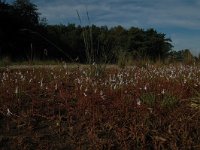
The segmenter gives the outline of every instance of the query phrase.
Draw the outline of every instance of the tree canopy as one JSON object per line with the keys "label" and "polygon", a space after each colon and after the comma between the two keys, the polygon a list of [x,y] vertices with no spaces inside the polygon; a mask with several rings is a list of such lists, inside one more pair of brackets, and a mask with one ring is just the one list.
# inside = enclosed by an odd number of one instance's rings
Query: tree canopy
{"label": "tree canopy", "polygon": [[30,32],[31,31],[39,32],[43,30],[44,32],[44,27],[40,24],[39,19],[39,15],[38,11],[37,6],[33,4],[28,0],[16,0],[12,5],[4,2],[0,2],[0,48],[0,52],[1,56],[7,55],[12,58],[15,59],[19,59],[27,57],[28,50],[30,49],[30,43],[33,42],[37,42],[36,37],[32,36]]}
{"label": "tree canopy", "polygon": [[99,61],[98,58],[103,56],[110,60],[110,62],[115,63],[120,51],[131,55],[134,59],[147,58],[154,60],[166,58],[172,50],[171,39],[167,38],[164,33],[159,33],[154,29],[149,29],[145,30],[137,27],[132,27],[128,29],[121,26],[111,27],[103,26],[99,27],[95,25],[87,26],[82,26],[73,24],[63,25],[49,25],[40,18],[40,14],[36,5],[27,0],[15,0],[13,4],[8,4],[4,1],[0,1],[0,57],[7,56],[14,60],[43,59],[62,59],[68,61],[77,59],[81,62],[85,62],[90,56],[92,61]]}

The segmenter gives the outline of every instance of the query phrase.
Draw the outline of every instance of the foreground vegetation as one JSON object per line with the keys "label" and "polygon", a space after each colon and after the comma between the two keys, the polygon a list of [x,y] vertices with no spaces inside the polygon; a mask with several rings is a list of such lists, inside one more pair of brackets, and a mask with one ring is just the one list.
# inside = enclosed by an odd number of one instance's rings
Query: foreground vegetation
{"label": "foreground vegetation", "polygon": [[[194,63],[199,63],[200,58],[193,57],[188,49],[177,52],[172,50],[172,41],[164,34],[151,29],[146,30],[134,27],[127,29],[120,26],[110,28],[106,26],[98,27],[94,25],[84,26],[72,24],[64,25],[48,25],[39,15],[36,5],[27,0],[15,0],[12,5],[0,0],[0,107],[0,149],[124,149],[200,149],[200,67]],[[161,65],[161,61],[167,64],[181,62],[191,65]],[[111,66],[106,69],[104,64],[117,64],[120,68]],[[65,64],[61,66],[59,62],[63,61],[73,63],[73,66]],[[152,66],[146,62],[157,62]],[[81,25],[81,19],[77,10],[77,14]],[[76,63],[85,63],[90,65],[80,65]],[[52,66],[43,67],[44,63]],[[88,12],[86,12],[89,23],[90,22]],[[25,65],[19,67],[19,63]],[[36,64],[41,66],[31,66]]]}
{"label": "foreground vegetation", "polygon": [[196,149],[200,148],[200,108],[199,104],[200,98],[200,67],[193,65],[178,65],[160,66],[146,64],[140,67],[134,66],[121,69],[114,67],[110,67],[103,71],[99,74],[95,65],[88,67],[78,67],[71,68],[66,65],[62,67],[54,68],[6,69],[0,69],[0,123],[0,148],[3,149],[99,149]]}

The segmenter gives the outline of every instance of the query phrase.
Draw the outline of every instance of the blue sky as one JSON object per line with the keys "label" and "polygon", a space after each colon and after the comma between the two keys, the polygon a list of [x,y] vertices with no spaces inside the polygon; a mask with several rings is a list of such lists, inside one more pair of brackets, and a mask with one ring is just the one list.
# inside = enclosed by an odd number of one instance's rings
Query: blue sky
{"label": "blue sky", "polygon": [[[107,25],[109,27],[121,25],[127,28],[132,26],[141,28],[145,29],[152,28],[156,29],[158,32],[165,33],[167,38],[171,38],[173,42],[174,48],[172,49],[179,50],[188,48],[192,50],[193,54],[198,55],[200,52],[200,0],[32,0],[30,1],[37,5],[42,16],[47,18],[49,24],[63,24],[74,23],[79,24],[79,20],[77,16],[76,10],[78,10],[82,18],[83,24],[88,24],[86,16],[86,7],[90,17],[91,23],[99,26],[103,25]],[[7,2],[14,1],[12,0],[7,0]]]}

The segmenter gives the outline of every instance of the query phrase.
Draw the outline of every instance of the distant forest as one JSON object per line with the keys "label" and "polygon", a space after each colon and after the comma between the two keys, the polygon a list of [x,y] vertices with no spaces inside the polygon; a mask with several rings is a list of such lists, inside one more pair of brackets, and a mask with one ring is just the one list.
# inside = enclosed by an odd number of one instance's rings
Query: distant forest
{"label": "distant forest", "polygon": [[[118,59],[122,56],[137,60],[140,59],[148,59],[154,61],[167,59],[165,58],[173,57],[180,60],[186,54],[191,56],[190,50],[174,51],[172,49],[173,47],[171,39],[166,37],[165,33],[159,33],[154,29],[151,28],[146,30],[136,27],[132,27],[128,29],[121,26],[117,26],[109,28],[106,26],[100,26],[92,25],[84,26],[72,24],[64,25],[49,25],[45,18],[41,18],[36,5],[27,0],[16,0],[11,4],[9,4],[4,1],[0,0],[0,59],[7,57],[13,61],[45,60],[62,60],[68,62],[75,62],[86,63],[99,62],[101,61],[109,63],[116,63]],[[77,20],[82,20],[77,12]]]}

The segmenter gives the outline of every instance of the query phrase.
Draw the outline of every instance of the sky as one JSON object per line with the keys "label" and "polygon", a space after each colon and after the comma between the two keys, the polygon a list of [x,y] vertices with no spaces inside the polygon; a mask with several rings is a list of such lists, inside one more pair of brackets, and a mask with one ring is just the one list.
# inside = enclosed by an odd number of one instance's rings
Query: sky
{"label": "sky", "polygon": [[[77,11],[79,12],[82,21],[82,25],[89,25],[86,15],[87,11],[89,14],[91,24],[99,26],[107,25],[108,27],[112,27],[120,25],[126,28],[135,27],[143,28],[145,30],[149,28],[154,28],[157,32],[166,34],[166,38],[171,38],[174,51],[175,50],[190,49],[194,55],[198,55],[200,52],[200,0],[29,0],[33,3],[37,5],[42,18],[43,17],[47,18],[48,24],[63,24],[74,23],[77,25],[81,24],[78,18]],[[14,0],[8,0],[5,2],[11,2]]]}

